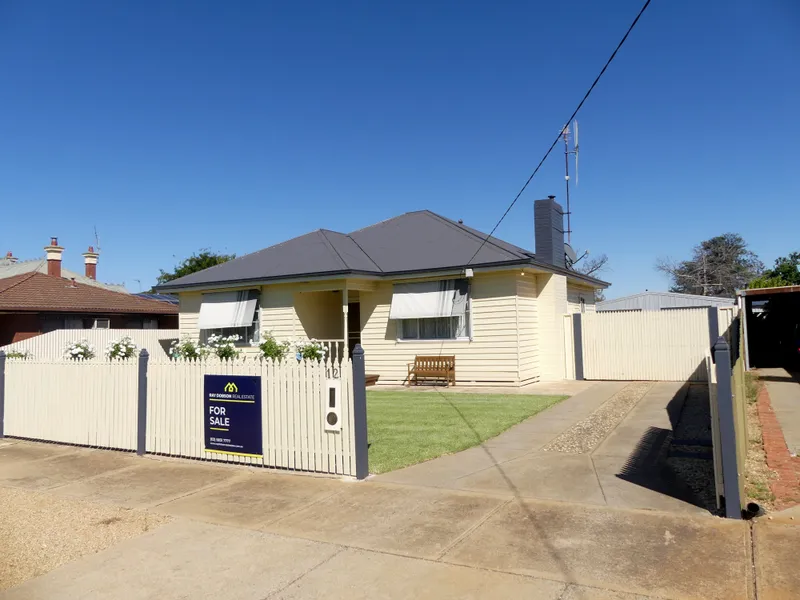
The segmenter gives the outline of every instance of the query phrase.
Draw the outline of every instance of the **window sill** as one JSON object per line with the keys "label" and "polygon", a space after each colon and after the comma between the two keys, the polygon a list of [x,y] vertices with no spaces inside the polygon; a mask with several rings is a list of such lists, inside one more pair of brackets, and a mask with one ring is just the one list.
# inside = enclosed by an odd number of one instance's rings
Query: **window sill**
{"label": "window sill", "polygon": [[401,344],[420,343],[424,344],[439,343],[468,343],[472,341],[472,339],[467,337],[462,338],[446,339],[405,339],[397,338],[396,342]]}

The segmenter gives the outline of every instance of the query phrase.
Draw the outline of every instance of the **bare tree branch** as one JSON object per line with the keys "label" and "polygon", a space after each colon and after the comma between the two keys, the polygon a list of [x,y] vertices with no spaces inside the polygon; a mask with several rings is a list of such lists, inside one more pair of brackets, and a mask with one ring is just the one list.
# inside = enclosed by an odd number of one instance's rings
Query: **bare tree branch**
{"label": "bare tree branch", "polygon": [[607,265],[609,260],[606,254],[602,254],[596,257],[588,258],[588,252],[584,252],[572,265],[572,269],[582,274],[591,276],[599,273],[607,269]]}

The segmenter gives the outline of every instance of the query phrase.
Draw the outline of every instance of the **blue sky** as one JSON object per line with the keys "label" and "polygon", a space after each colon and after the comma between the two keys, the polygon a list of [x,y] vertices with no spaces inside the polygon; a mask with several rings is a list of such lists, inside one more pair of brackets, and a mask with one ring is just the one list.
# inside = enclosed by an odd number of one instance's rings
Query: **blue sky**
{"label": "blue sky", "polygon": [[[37,257],[52,234],[66,247],[65,266],[82,271],[81,252],[94,241],[94,225],[101,241],[100,280],[123,282],[134,292],[152,285],[159,270],[202,248],[243,254],[321,227],[347,232],[409,210],[428,208],[488,232],[511,201],[642,5],[639,0],[548,2],[133,2],[76,2],[7,0],[0,7],[0,249],[24,258]],[[800,5],[792,0],[655,0],[580,115],[581,150],[580,185],[573,189],[573,245],[610,256],[610,297],[668,286],[652,266],[658,256],[686,257],[695,242],[728,231],[741,233],[766,264],[800,246],[799,119]],[[532,200],[552,194],[563,200],[563,154],[555,152],[496,234],[512,242],[533,248]]]}

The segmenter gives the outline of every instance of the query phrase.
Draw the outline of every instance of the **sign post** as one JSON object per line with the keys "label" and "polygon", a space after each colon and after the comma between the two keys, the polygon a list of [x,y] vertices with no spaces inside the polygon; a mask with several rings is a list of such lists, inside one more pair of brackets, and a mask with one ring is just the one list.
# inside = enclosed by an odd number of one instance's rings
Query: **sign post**
{"label": "sign post", "polygon": [[263,457],[262,416],[261,395],[261,376],[252,376],[204,375],[204,407],[205,451],[217,453],[254,457]]}

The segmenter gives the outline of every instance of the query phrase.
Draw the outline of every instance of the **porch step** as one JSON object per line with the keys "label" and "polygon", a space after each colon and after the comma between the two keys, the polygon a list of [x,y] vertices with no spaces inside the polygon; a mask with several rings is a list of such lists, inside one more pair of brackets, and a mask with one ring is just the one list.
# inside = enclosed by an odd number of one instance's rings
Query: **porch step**
{"label": "porch step", "polygon": [[365,382],[366,386],[371,386],[376,385],[379,378],[379,374],[366,374],[365,377]]}

